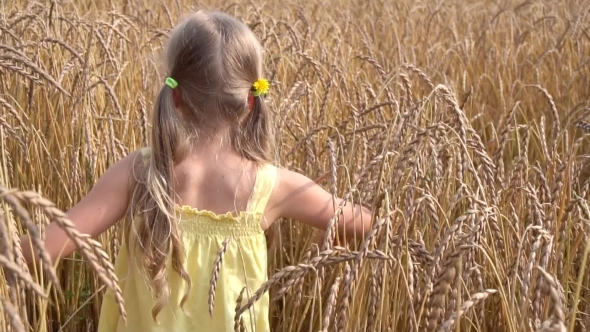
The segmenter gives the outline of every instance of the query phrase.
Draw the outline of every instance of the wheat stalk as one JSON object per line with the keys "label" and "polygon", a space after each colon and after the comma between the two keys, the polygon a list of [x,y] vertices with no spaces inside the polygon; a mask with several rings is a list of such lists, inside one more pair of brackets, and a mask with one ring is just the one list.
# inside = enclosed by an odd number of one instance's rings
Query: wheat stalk
{"label": "wheat stalk", "polygon": [[341,278],[336,278],[331,288],[329,297],[326,302],[326,308],[324,312],[323,317],[322,324],[323,328],[320,332],[328,332],[330,324],[330,320],[332,313],[336,307],[337,303],[338,292],[340,284]]}
{"label": "wheat stalk", "polygon": [[216,293],[216,287],[220,269],[221,269],[221,265],[223,261],[223,257],[232,238],[228,236],[222,243],[215,260],[210,283],[209,292],[208,302],[209,308],[209,314],[212,318],[213,314],[213,311]]}
{"label": "wheat stalk", "polygon": [[553,327],[555,331],[564,332],[566,331],[565,320],[565,315],[563,311],[563,304],[558,289],[558,284],[555,277],[546,272],[543,268],[539,267],[537,268],[543,276],[547,285],[546,290],[551,300],[552,304],[551,315],[553,322]]}
{"label": "wheat stalk", "polygon": [[[62,228],[66,234],[76,245],[81,253],[87,260],[99,275],[100,279],[112,289],[115,295],[115,300],[119,308],[119,312],[125,322],[127,317],[124,307],[124,302],[122,292],[118,284],[118,279],[113,272],[112,264],[108,260],[108,255],[104,254],[101,248],[97,248],[92,244],[81,234],[77,231],[73,223],[69,220],[64,212],[60,210],[50,201],[38,195],[37,193],[29,191],[24,191],[11,194],[19,199],[41,208],[48,217]],[[94,253],[98,251],[102,254],[97,257]],[[0,187],[1,191],[7,189]],[[105,270],[104,266],[110,267]]]}
{"label": "wheat stalk", "polygon": [[3,255],[0,255],[0,265],[12,272],[15,276],[24,281],[25,285],[32,290],[39,296],[43,298],[47,298],[47,295],[42,287],[35,282],[32,278],[30,274],[22,270],[20,267]]}
{"label": "wheat stalk", "polygon": [[485,300],[489,295],[497,292],[497,290],[492,289],[488,289],[484,291],[473,295],[472,295],[470,300],[463,302],[458,312],[453,312],[453,313],[448,320],[444,322],[438,330],[439,332],[450,331],[454,324],[456,320],[458,320],[462,315],[479,302]]}
{"label": "wheat stalk", "polygon": [[10,323],[15,332],[24,332],[26,331],[23,323],[21,318],[18,313],[17,309],[9,302],[6,299],[0,298],[0,302],[2,305],[3,310],[5,311],[8,316],[10,320]]}
{"label": "wheat stalk", "polygon": [[469,245],[461,245],[452,254],[448,255],[444,262],[441,270],[438,274],[433,285],[433,289],[428,304],[430,309],[427,316],[427,331],[435,331],[439,318],[444,314],[443,301],[446,294],[452,286],[450,286],[456,275],[457,269],[457,265],[460,263],[462,255],[465,251],[472,247]]}
{"label": "wheat stalk", "polygon": [[45,249],[44,241],[41,238],[39,231],[32,221],[27,209],[23,208],[18,199],[19,192],[12,193],[6,188],[0,185],[0,198],[6,202],[12,209],[15,214],[18,215],[20,220],[23,225],[28,230],[33,246],[41,260],[43,264],[43,268],[50,280],[59,291],[60,289],[59,280],[56,273],[49,255]]}

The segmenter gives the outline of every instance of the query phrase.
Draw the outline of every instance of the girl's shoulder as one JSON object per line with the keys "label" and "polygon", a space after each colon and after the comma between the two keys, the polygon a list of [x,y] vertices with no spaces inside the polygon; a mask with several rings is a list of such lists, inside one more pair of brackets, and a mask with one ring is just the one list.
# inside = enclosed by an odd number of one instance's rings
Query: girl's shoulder
{"label": "girl's shoulder", "polygon": [[289,170],[283,167],[268,164],[267,166],[267,172],[275,177],[275,183],[272,195],[269,201],[268,211],[273,218],[289,217],[292,211],[297,210],[301,210],[310,207],[307,205],[311,202],[319,202],[324,203],[326,200],[331,199],[331,195],[329,194],[314,181],[302,174],[294,171]]}

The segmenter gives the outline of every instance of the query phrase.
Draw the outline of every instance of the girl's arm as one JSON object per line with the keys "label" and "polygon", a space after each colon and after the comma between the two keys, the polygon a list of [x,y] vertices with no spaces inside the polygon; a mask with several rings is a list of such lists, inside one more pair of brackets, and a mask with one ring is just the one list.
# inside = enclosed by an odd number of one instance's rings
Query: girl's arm
{"label": "girl's arm", "polygon": [[[136,156],[142,157],[139,152],[133,152],[109,168],[86,196],[67,213],[67,218],[71,220],[79,232],[95,238],[124,217],[126,212],[131,190],[134,183],[132,172]],[[61,257],[66,256],[76,249],[75,245],[54,221],[45,228],[45,236],[44,240],[46,249],[53,263]],[[21,244],[24,257],[28,265],[32,265],[33,259],[28,235],[24,235],[21,239]],[[35,253],[34,261],[40,261]]]}
{"label": "girl's arm", "polygon": [[[343,200],[339,198],[334,201],[332,195],[306,176],[284,169],[279,169],[278,179],[266,213],[268,220],[275,220],[279,218],[288,218],[297,220],[321,230],[326,230],[329,224],[330,219],[334,217],[336,211]],[[338,233],[342,238],[345,233],[346,238],[364,238],[370,229],[372,214],[370,210],[359,205],[353,205],[347,201],[338,220]]]}

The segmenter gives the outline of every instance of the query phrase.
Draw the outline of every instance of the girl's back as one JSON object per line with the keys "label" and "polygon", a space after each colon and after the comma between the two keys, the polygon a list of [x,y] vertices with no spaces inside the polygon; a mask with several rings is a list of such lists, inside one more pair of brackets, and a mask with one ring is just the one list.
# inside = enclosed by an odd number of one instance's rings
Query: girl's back
{"label": "girl's back", "polygon": [[[127,325],[120,318],[113,292],[105,293],[98,331],[233,331],[237,294],[241,294],[245,303],[267,278],[266,245],[262,221],[267,204],[277,180],[277,169],[269,164],[258,166],[230,153],[223,153],[217,157],[201,163],[190,156],[175,166],[175,192],[183,204],[177,205],[179,238],[187,258],[184,266],[193,284],[182,310],[179,304],[188,287],[179,276],[172,273],[167,274],[170,293],[170,303],[157,315],[160,325],[146,317],[146,312],[150,312],[156,303],[149,290],[149,281],[145,280],[140,266],[130,258],[127,246],[121,249],[115,265],[115,272],[122,281],[121,288],[127,309]],[[268,320],[268,297],[262,297],[242,319],[248,331],[269,331]],[[213,313],[209,315],[210,284],[213,276],[216,287]],[[148,166],[151,150],[147,148],[142,150],[143,163]],[[215,263],[222,256],[224,261]],[[230,197],[236,198],[234,203]]]}
{"label": "girl's back", "polygon": [[210,211],[220,215],[228,212],[245,210],[256,180],[257,168],[256,164],[230,151],[221,152],[209,150],[193,152],[182,161],[174,167],[175,180],[172,184],[172,189],[182,204]]}

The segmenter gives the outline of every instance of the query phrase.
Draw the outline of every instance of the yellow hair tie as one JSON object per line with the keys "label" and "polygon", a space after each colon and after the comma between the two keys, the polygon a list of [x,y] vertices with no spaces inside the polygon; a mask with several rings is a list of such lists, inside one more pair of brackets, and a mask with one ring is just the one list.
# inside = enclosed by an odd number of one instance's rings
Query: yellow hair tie
{"label": "yellow hair tie", "polygon": [[261,95],[265,95],[268,93],[270,85],[268,81],[265,79],[259,78],[261,79],[259,79],[253,83],[252,87],[253,89],[252,94],[255,98]]}

